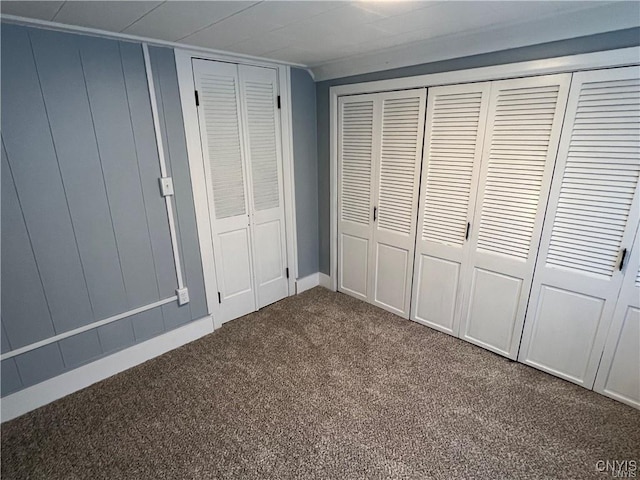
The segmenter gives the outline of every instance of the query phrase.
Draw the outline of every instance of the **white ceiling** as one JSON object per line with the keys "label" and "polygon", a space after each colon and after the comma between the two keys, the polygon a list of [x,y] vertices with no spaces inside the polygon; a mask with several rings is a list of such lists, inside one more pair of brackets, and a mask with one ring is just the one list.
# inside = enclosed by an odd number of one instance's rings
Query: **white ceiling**
{"label": "white ceiling", "polygon": [[[640,2],[571,1],[297,1],[264,0],[254,1],[1,1],[1,13],[80,26],[279,60],[309,66],[322,78],[327,78],[411,64],[411,57],[430,52],[425,61],[438,61],[446,49],[448,58],[487,51],[483,45],[501,45],[506,48],[640,25]],[[452,51],[452,45],[457,45],[458,51]]]}

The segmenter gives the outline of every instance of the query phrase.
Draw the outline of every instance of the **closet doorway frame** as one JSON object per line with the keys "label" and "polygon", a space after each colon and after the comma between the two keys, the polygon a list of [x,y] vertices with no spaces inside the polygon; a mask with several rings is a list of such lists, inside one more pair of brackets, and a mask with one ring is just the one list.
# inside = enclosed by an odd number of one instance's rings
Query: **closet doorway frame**
{"label": "closet doorway frame", "polygon": [[338,256],[338,203],[337,199],[338,177],[338,97],[427,87],[427,99],[431,87],[537,76],[550,74],[573,73],[580,71],[640,65],[640,47],[625,48],[521,62],[407,77],[342,85],[330,87],[329,95],[330,109],[329,115],[330,127],[330,156],[329,160],[330,176],[330,269],[328,281],[322,285],[337,292]]}
{"label": "closet doorway frame", "polygon": [[213,318],[214,330],[222,326],[218,312],[219,308],[217,283],[211,230],[210,207],[204,167],[204,155],[201,144],[198,114],[195,101],[195,86],[192,63],[193,59],[208,60],[274,69],[277,75],[278,93],[280,97],[280,130],[282,151],[287,263],[289,271],[288,284],[288,296],[295,295],[298,272],[294,174],[293,141],[290,74],[292,68],[288,65],[231,55],[211,54],[185,49],[174,49],[178,82],[194,202],[199,243],[201,253],[208,312]]}

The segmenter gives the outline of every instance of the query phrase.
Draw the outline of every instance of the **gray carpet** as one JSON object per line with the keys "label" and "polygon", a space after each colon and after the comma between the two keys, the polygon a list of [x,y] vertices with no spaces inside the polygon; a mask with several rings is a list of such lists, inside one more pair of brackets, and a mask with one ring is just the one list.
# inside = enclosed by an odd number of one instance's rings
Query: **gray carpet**
{"label": "gray carpet", "polygon": [[317,288],[226,324],[221,330],[188,345],[19,418],[2,426],[2,478],[170,479],[195,478],[334,478],[509,478],[612,478],[595,470],[597,460],[640,460],[640,411],[410,321],[405,320],[347,296]]}

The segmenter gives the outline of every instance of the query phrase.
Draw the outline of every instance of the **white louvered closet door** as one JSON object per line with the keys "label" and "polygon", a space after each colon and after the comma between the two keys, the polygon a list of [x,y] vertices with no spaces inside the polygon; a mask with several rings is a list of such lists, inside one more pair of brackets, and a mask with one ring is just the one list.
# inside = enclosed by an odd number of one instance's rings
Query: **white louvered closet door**
{"label": "white louvered closet door", "polygon": [[277,104],[277,81],[275,69],[239,65],[242,112],[242,124],[245,128],[245,147],[247,163],[248,189],[249,202],[251,206],[251,226],[253,242],[253,257],[255,269],[255,285],[257,296],[257,307],[261,308],[283,298],[288,295],[288,282],[286,274],[286,245],[282,161]]}
{"label": "white louvered closet door", "polygon": [[492,82],[475,216],[471,223],[470,251],[463,282],[463,308],[460,337],[502,355],[515,359],[517,355],[540,237],[567,99],[570,75],[547,76]]}
{"label": "white louvered closet door", "polygon": [[592,387],[623,278],[619,267],[623,253],[631,248],[640,213],[638,183],[640,172],[640,68],[632,67],[574,74],[553,187],[549,204],[519,359],[523,362],[588,388]]}
{"label": "white louvered closet door", "polygon": [[376,95],[360,95],[351,97],[340,97],[338,102],[339,112],[338,167],[338,290],[369,302],[371,297],[369,260],[373,234],[373,178],[378,148],[374,146],[374,138],[379,137],[379,103],[376,99]]}
{"label": "white louvered closet door", "polygon": [[459,288],[462,267],[465,263],[469,250],[468,225],[473,216],[488,106],[490,83],[481,83],[430,88],[428,93],[425,137],[414,273],[411,319],[452,335],[458,336],[460,308]]}
{"label": "white louvered closet door", "polygon": [[241,121],[240,88],[237,64],[200,60],[193,60],[194,79],[200,102],[198,116],[208,189],[216,275],[221,303],[219,312],[220,320],[224,322],[256,310],[249,207],[244,145]]}
{"label": "white louvered closet door", "polygon": [[421,168],[426,100],[426,88],[397,92],[379,94],[381,112],[380,143],[374,194],[374,230],[370,264],[372,268],[371,290],[373,304],[409,319],[418,200],[420,172]]}
{"label": "white louvered closet door", "polygon": [[603,354],[598,369],[594,387],[595,391],[640,409],[640,235],[636,233],[635,245],[629,254],[626,266],[623,266],[624,274],[622,289],[615,308],[612,322],[607,338]]}

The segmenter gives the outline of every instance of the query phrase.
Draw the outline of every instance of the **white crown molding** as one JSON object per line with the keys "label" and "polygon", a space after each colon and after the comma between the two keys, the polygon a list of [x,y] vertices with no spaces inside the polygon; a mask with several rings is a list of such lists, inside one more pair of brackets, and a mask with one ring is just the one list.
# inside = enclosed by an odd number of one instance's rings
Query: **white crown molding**
{"label": "white crown molding", "polygon": [[103,30],[60,23],[11,15],[1,14],[0,19],[3,23],[8,23],[64,32],[142,43],[152,46],[166,47],[174,49],[181,49],[203,54],[210,58],[238,63],[249,64],[256,63],[260,65],[268,63],[274,66],[290,66],[307,70],[313,78],[314,74],[306,65],[267,58],[213,49],[182,43],[173,42]]}
{"label": "white crown molding", "polygon": [[638,15],[638,4],[634,2],[616,2],[609,5],[561,14],[556,16],[525,23],[455,35],[445,36],[375,52],[358,55],[311,67],[315,74],[316,81],[321,81],[439,61],[545,43],[640,26],[640,19]]}

